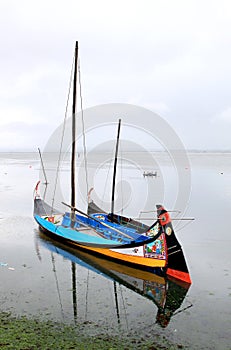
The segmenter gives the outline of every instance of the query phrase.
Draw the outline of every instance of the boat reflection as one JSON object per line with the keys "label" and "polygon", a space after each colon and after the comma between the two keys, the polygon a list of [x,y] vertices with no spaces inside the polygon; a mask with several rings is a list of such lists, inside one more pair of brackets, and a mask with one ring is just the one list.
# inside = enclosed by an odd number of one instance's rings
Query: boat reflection
{"label": "boat reflection", "polygon": [[[38,235],[39,242],[50,251],[60,255],[71,262],[72,268],[73,303],[75,319],[77,314],[76,309],[76,280],[75,268],[76,264],[84,267],[113,281],[114,281],[114,288],[115,298],[117,297],[116,288],[116,282],[139,294],[148,299],[152,300],[158,309],[155,322],[164,328],[168,326],[172,316],[177,314],[192,306],[191,304],[183,309],[179,310],[185,298],[190,286],[191,285],[172,278],[160,276],[151,272],[144,271],[137,269],[95,256],[80,250],[74,249],[56,241],[51,240],[40,231]],[[117,309],[117,315],[120,313]]]}

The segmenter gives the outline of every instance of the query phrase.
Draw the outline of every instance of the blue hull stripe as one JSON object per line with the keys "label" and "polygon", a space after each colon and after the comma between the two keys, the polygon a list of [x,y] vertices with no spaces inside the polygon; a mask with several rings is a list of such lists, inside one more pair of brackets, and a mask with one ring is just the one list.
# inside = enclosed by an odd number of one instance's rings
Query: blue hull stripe
{"label": "blue hull stripe", "polygon": [[113,246],[121,246],[121,243],[117,241],[103,238],[82,233],[82,232],[68,228],[62,227],[63,226],[58,226],[42,218],[35,214],[35,218],[39,225],[48,231],[57,235],[65,239],[71,240],[77,244],[90,245],[101,245],[108,246],[109,248]]}

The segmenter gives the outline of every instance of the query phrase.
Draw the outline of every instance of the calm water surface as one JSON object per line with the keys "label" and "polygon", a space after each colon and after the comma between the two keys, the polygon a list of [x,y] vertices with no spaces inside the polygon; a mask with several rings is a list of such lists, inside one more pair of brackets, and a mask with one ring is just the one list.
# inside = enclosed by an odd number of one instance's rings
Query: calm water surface
{"label": "calm water surface", "polygon": [[[182,200],[182,207],[176,208],[184,212],[184,217],[195,217],[194,221],[173,221],[177,236],[183,247],[193,283],[179,301],[176,294],[169,294],[175,301],[175,307],[164,327],[157,320],[167,289],[171,292],[172,284],[158,279],[149,286],[143,280],[120,271],[115,274],[111,265],[97,270],[95,264],[90,270],[85,257],[74,256],[72,251],[65,250],[62,246],[53,245],[40,234],[33,218],[33,189],[41,172],[38,156],[34,154],[1,154],[0,159],[0,274],[1,281],[0,290],[1,311],[10,311],[14,314],[39,317],[83,326],[91,333],[128,334],[140,337],[155,336],[160,333],[170,340],[184,345],[191,349],[230,349],[231,307],[231,264],[230,253],[231,243],[229,223],[231,203],[231,153],[197,154],[189,154],[191,164],[191,194],[186,206]],[[143,170],[155,170],[141,157],[134,167],[134,159],[119,164],[116,209],[123,207],[123,214],[139,216],[152,214],[140,214],[140,211],[153,209],[155,203],[162,202],[168,209],[173,208],[177,195],[175,183],[177,179],[171,165],[162,155],[156,155],[158,178],[143,178]],[[109,161],[101,161],[99,157],[89,161],[89,178],[94,187],[93,198],[106,208],[110,209],[110,178]],[[65,160],[62,164],[61,183],[58,195],[69,202],[68,187],[68,166]],[[79,207],[85,210],[86,184],[81,180],[78,196],[80,200]],[[55,179],[55,162],[45,160],[48,181]],[[50,201],[53,191],[51,184],[46,196]],[[80,175],[84,174],[84,167],[80,164]],[[169,308],[173,307],[173,302],[168,300]],[[148,291],[146,296],[141,294]]]}

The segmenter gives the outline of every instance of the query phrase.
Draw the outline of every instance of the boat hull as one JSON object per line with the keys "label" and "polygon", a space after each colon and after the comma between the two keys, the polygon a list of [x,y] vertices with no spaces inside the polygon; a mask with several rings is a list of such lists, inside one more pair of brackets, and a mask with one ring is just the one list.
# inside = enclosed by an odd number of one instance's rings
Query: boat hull
{"label": "boat hull", "polygon": [[[52,215],[44,215],[49,209],[41,199],[36,197],[35,202],[34,217],[42,231],[50,238],[90,254],[100,256],[103,258],[109,259],[125,265],[133,266],[138,269],[151,271],[160,275],[168,275],[187,283],[191,283],[190,277],[181,247],[176,238],[170,221],[164,222],[161,228],[168,232],[164,235],[162,230],[156,234],[156,230],[153,231],[152,243],[146,243],[142,240],[135,245],[121,243],[119,236],[117,240],[106,239],[98,235],[95,225],[85,227],[86,231],[81,227],[72,226],[72,223],[66,222],[66,214],[61,214],[54,211]],[[89,230],[93,230],[92,234],[96,234],[95,236],[90,234]],[[74,219],[73,224],[78,223]]]}
{"label": "boat hull", "polygon": [[[160,268],[162,269],[166,267],[166,261],[153,258],[149,258],[141,256],[131,255],[120,252],[116,252],[115,249],[99,248],[91,247],[79,244],[71,240],[67,239],[52,232],[40,224],[39,223],[39,227],[41,231],[51,238],[66,244],[77,249],[84,251],[107,258],[111,260],[118,261],[124,264],[134,265],[142,269],[150,269]],[[119,250],[122,251],[122,249]]]}

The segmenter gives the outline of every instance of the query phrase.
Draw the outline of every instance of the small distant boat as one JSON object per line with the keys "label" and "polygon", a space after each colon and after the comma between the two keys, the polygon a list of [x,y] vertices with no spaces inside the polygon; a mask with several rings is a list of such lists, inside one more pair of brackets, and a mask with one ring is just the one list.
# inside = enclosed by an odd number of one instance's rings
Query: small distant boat
{"label": "small distant boat", "polygon": [[157,171],[153,172],[154,171],[144,171],[143,173],[143,177],[157,177]]}

